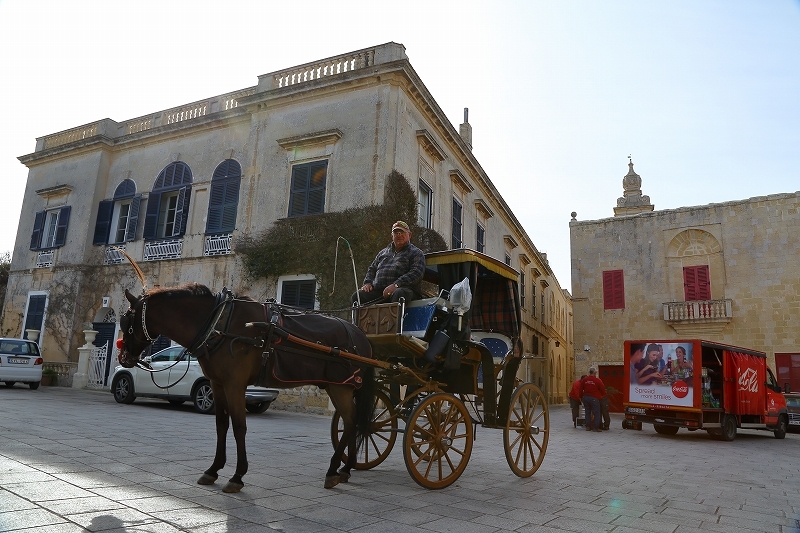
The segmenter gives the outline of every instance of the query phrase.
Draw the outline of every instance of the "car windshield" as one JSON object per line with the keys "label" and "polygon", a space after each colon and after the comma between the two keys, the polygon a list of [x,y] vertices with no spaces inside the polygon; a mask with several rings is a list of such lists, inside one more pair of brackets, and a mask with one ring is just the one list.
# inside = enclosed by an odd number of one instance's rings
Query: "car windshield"
{"label": "car windshield", "polygon": [[1,341],[0,342],[0,353],[10,354],[31,355],[39,356],[38,348],[35,344],[21,340],[10,340],[6,339]]}

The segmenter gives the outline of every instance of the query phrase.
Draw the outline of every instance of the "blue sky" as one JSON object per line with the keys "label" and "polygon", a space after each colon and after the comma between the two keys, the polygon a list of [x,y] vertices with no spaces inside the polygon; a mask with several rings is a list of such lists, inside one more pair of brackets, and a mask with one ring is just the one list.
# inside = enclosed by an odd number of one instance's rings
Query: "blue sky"
{"label": "blue sky", "polygon": [[389,41],[403,43],[412,65],[456,128],[468,106],[476,157],[541,252],[545,252],[562,288],[570,290],[569,219],[573,210],[581,221],[612,217],[630,155],[656,210],[706,204],[800,190],[800,4],[797,0],[541,1],[407,1],[403,3],[350,2],[190,1],[142,0],[132,4],[102,1],[0,0],[0,59],[6,79],[0,87],[5,119],[0,135],[0,173],[4,182],[0,203],[0,252],[12,249],[28,170],[16,158],[34,151],[36,138],[107,117],[119,121],[257,84],[257,75]]}

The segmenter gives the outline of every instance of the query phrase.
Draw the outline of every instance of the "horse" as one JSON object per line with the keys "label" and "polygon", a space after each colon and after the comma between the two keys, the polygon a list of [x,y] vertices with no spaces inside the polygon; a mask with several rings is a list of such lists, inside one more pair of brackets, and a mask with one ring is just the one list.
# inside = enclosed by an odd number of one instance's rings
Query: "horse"
{"label": "horse", "polygon": [[[215,295],[208,287],[198,284],[185,284],[178,287],[155,287],[137,297],[125,290],[130,307],[121,317],[122,338],[117,341],[119,363],[128,368],[145,364],[139,356],[161,334],[183,346],[196,357],[205,375],[209,378],[215,401],[216,450],[213,462],[198,480],[198,484],[211,485],[216,482],[219,470],[226,464],[226,436],[231,423],[236,444],[237,458],[235,473],[223,488],[226,493],[239,492],[244,486],[242,479],[248,469],[245,443],[246,427],[245,388],[259,380],[259,385],[285,389],[312,383],[325,388],[344,425],[342,435],[331,459],[324,485],[327,489],[348,481],[355,466],[358,450],[368,435],[375,402],[375,367],[368,364],[371,357],[371,346],[365,335],[353,324],[337,318],[235,296],[226,289]],[[300,332],[297,337],[287,332],[287,327]],[[331,378],[327,375],[332,368],[337,375]],[[347,448],[347,461],[341,465]]]}

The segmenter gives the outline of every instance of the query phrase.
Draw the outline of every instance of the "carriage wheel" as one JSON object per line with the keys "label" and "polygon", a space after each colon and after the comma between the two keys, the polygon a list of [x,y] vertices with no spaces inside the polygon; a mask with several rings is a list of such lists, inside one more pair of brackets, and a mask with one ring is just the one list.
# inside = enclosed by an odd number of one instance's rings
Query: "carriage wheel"
{"label": "carriage wheel", "polygon": [[509,466],[516,475],[522,477],[529,477],[538,469],[545,455],[549,437],[549,411],[542,391],[536,386],[530,383],[525,383],[518,387],[511,398],[509,415],[504,432],[504,441],[505,453]]}
{"label": "carriage wheel", "polygon": [[[360,471],[370,469],[380,464],[387,458],[395,443],[398,431],[398,424],[396,411],[388,396],[384,391],[377,389],[375,399],[374,416],[371,431],[358,453],[355,468]],[[339,445],[344,426],[338,411],[333,416],[331,427],[331,436],[334,449]],[[347,450],[342,457],[343,462],[347,462]]]}
{"label": "carriage wheel", "polygon": [[458,479],[466,467],[471,454],[473,443],[472,421],[464,403],[453,395],[444,393],[436,393],[428,396],[421,400],[412,413],[407,423],[404,438],[404,457],[407,469],[414,481],[423,487],[434,489],[447,487]]}

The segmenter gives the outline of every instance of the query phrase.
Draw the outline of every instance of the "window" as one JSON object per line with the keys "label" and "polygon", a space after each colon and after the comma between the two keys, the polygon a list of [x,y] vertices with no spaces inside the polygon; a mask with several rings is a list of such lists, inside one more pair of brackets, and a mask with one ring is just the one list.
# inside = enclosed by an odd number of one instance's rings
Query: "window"
{"label": "window", "polygon": [[457,249],[461,248],[463,243],[462,238],[462,214],[463,208],[456,198],[453,198],[452,209],[452,232],[451,249]]}
{"label": "window", "polygon": [[323,213],[325,204],[325,192],[328,160],[299,164],[292,166],[288,217],[295,217]]}
{"label": "window", "polygon": [[485,246],[485,230],[483,226],[482,227],[480,223],[476,223],[476,236],[477,234],[476,243],[476,250],[479,252],[484,252]]}
{"label": "window", "polygon": [[521,308],[525,308],[525,276],[524,272],[520,272],[520,304]]}
{"label": "window", "polygon": [[685,301],[711,300],[709,269],[707,265],[698,265],[700,266],[687,267],[683,267],[685,297]]}
{"label": "window", "polygon": [[419,182],[418,197],[418,226],[425,228],[431,228],[432,208],[432,190],[424,181],[420,180]]}
{"label": "window", "polygon": [[279,288],[278,301],[282,304],[300,308],[311,309],[315,309],[316,305],[316,278],[307,276],[288,276],[279,280]]}
{"label": "window", "polygon": [[216,169],[212,177],[206,229],[206,234],[231,232],[235,229],[241,177],[241,167],[234,159],[229,159],[222,162]]}
{"label": "window", "polygon": [[186,229],[191,191],[192,173],[188,166],[182,162],[176,162],[167,166],[159,175],[149,196],[144,226],[144,239],[157,239],[178,237],[183,235]]}
{"label": "window", "polygon": [[116,189],[112,200],[104,200],[100,202],[93,240],[93,244],[99,245],[108,244],[119,244],[131,241],[135,239],[138,222],[141,199],[141,195],[136,195],[136,186],[132,179],[124,179]]}
{"label": "window", "polygon": [[507,252],[504,257],[504,262],[505,264],[510,266],[511,264],[511,258],[509,254]]}
{"label": "window", "polygon": [[543,324],[545,320],[545,292],[544,287],[541,292],[541,317]]}
{"label": "window", "polygon": [[532,283],[532,313],[533,317],[536,317],[536,285],[534,280]]}
{"label": "window", "polygon": [[34,226],[31,238],[30,250],[41,250],[60,247],[65,244],[66,234],[70,216],[71,206],[65,206],[61,208],[45,211],[40,211],[35,214]]}
{"label": "window", "polygon": [[608,310],[613,309],[622,309],[625,307],[623,270],[603,271],[603,293],[604,309]]}
{"label": "window", "polygon": [[41,331],[37,340],[41,346],[42,333],[47,301],[47,294],[40,292],[33,292],[28,294],[28,300],[25,313],[25,318],[23,332],[23,339],[27,339],[28,335],[27,330],[31,329]]}

